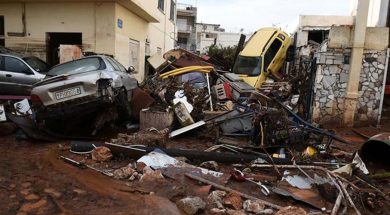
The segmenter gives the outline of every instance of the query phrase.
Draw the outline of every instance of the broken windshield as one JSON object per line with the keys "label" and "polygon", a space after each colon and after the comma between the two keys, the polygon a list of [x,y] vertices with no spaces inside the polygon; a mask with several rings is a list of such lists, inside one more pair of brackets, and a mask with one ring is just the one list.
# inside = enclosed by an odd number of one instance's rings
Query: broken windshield
{"label": "broken windshield", "polygon": [[262,63],[261,57],[254,57],[242,56],[238,56],[238,57],[233,69],[233,73],[238,74],[242,74],[250,76],[256,76],[260,74],[261,70],[261,65],[262,67],[261,61]]}
{"label": "broken windshield", "polygon": [[50,76],[54,76],[66,74],[70,75],[88,72],[103,69],[105,69],[101,67],[105,67],[104,65],[98,57],[92,57],[88,58],[84,58],[77,60],[68,62],[54,67],[49,71],[47,75]]}

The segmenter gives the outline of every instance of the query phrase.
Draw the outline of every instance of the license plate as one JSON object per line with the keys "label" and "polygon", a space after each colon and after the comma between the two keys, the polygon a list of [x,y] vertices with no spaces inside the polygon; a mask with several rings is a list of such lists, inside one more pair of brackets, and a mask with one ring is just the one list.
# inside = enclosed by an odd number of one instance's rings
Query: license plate
{"label": "license plate", "polygon": [[73,88],[69,88],[62,91],[55,92],[55,96],[57,100],[65,99],[66,98],[75,96],[81,94],[81,88],[79,87],[75,87]]}

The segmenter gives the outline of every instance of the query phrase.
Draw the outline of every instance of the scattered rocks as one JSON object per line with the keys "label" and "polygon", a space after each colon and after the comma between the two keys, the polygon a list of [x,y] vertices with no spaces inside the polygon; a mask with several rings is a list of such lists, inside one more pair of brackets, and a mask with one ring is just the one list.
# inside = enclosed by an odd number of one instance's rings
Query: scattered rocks
{"label": "scattered rocks", "polygon": [[24,198],[29,201],[37,200],[41,198],[37,195],[35,194],[29,194],[24,197]]}
{"label": "scattered rocks", "polygon": [[206,203],[199,197],[187,197],[185,198],[180,200],[176,203],[178,208],[179,208],[185,212],[186,214],[191,215],[195,214],[200,210],[204,210],[206,206]]}
{"label": "scattered rocks", "polygon": [[29,182],[25,182],[21,184],[21,187],[24,188],[29,188],[32,184]]}
{"label": "scattered rocks", "polygon": [[45,191],[44,192],[55,198],[60,198],[62,194],[59,192],[58,192],[52,188],[47,188],[43,190]]}
{"label": "scattered rocks", "polygon": [[245,211],[239,210],[229,210],[228,208],[227,213],[229,215],[247,215],[247,213],[243,212]]}
{"label": "scattered rocks", "polygon": [[227,214],[227,210],[225,209],[216,208],[212,208],[209,212],[209,214],[214,215],[225,215]]}
{"label": "scattered rocks", "polygon": [[278,212],[275,213],[275,215],[297,215],[297,214],[301,215],[305,215],[307,214],[305,210],[299,207],[292,206],[289,206],[281,208]]}
{"label": "scattered rocks", "polygon": [[94,148],[91,154],[92,154],[92,160],[101,162],[110,160],[113,156],[109,148],[108,148],[104,146],[102,146]]}
{"label": "scattered rocks", "polygon": [[136,166],[136,170],[139,172],[143,172],[144,169],[147,165],[145,163],[141,162],[137,162]]}
{"label": "scattered rocks", "polygon": [[218,163],[214,161],[207,161],[202,163],[201,162],[200,167],[205,168],[211,170],[218,171],[219,169]]}
{"label": "scattered rocks", "polygon": [[79,195],[85,195],[86,193],[86,191],[78,188],[74,188],[76,189],[73,189],[73,193],[74,192]]}
{"label": "scattered rocks", "polygon": [[265,206],[262,201],[256,200],[247,200],[243,202],[243,207],[246,212],[250,212],[255,214],[259,214],[264,210]]}
{"label": "scattered rocks", "polygon": [[30,190],[32,189],[24,189],[20,191],[20,194],[24,196],[26,196],[30,194]]}
{"label": "scattered rocks", "polygon": [[38,209],[46,205],[47,203],[47,201],[43,199],[40,200],[34,203],[26,203],[21,206],[20,211],[23,212],[29,213],[30,212],[33,210]]}
{"label": "scattered rocks", "polygon": [[[144,171],[144,174],[140,177],[140,181],[154,181],[160,179],[164,179],[164,178],[160,170],[151,171],[147,170],[149,171]],[[146,169],[145,167],[144,170]]]}
{"label": "scattered rocks", "polygon": [[227,194],[225,191],[215,190],[217,191],[212,191],[207,198],[207,204],[214,208],[222,209],[224,208],[223,203],[223,199],[226,195]]}
{"label": "scattered rocks", "polygon": [[270,215],[274,214],[274,210],[270,209],[266,209],[262,211],[258,214],[263,215]]}
{"label": "scattered rocks", "polygon": [[138,178],[138,174],[139,176],[138,172],[135,172],[130,176],[129,181],[133,181]]}
{"label": "scattered rocks", "polygon": [[229,194],[225,196],[224,200],[224,204],[229,206],[237,210],[241,209],[243,206],[243,201],[241,197],[238,193],[234,192],[230,192]]}
{"label": "scattered rocks", "polygon": [[125,166],[127,167],[123,167],[114,171],[113,173],[113,177],[116,179],[125,179],[130,177],[135,171],[134,169],[129,166]]}

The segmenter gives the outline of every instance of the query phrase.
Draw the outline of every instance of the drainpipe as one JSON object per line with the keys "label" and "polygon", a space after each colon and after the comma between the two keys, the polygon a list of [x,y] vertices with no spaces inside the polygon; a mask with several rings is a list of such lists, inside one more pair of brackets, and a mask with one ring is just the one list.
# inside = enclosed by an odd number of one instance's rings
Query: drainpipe
{"label": "drainpipe", "polygon": [[361,71],[363,54],[364,50],[366,30],[368,13],[369,6],[370,0],[359,0],[358,4],[357,13],[355,17],[355,23],[353,37],[352,51],[350,65],[350,70],[346,95],[345,101],[344,114],[344,125],[348,127],[353,127],[355,114],[358,101],[358,90],[360,79],[360,75]]}
{"label": "drainpipe", "polygon": [[377,120],[377,128],[380,128],[381,116],[382,118],[383,105],[385,93],[386,83],[386,79],[388,71],[389,59],[390,56],[389,55],[390,50],[388,47],[387,51],[385,64],[385,68],[383,81],[382,86],[382,93],[379,108],[379,112]]}

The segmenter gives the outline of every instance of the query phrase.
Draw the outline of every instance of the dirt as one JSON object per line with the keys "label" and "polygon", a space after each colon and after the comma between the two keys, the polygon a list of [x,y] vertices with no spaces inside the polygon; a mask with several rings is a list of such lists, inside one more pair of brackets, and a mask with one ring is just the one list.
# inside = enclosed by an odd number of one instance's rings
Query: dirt
{"label": "dirt", "polygon": [[65,163],[57,158],[58,154],[58,143],[54,144],[20,141],[16,141],[14,136],[8,136],[6,137],[0,137],[0,150],[1,154],[0,159],[0,214],[116,214],[180,214],[175,204],[168,199],[151,194],[142,194],[127,191],[126,182],[114,180],[91,170],[78,168]]}
{"label": "dirt", "polygon": [[[115,157],[109,162],[97,163],[87,156],[71,154],[69,150],[69,142],[44,143],[16,140],[14,135],[0,137],[0,214],[94,214],[182,214],[175,204],[180,199],[190,196],[199,196],[205,201],[212,187],[199,183],[182,175],[175,177],[142,182],[138,181],[116,180],[90,169],[81,169],[71,165],[58,158],[61,154],[78,161],[85,160],[87,164],[95,164],[99,167],[120,168],[134,162],[130,158]],[[255,184],[229,180],[226,186],[261,199],[283,206],[291,205],[301,207],[308,211],[314,209],[310,207],[287,197],[281,197],[273,193],[266,198]],[[204,150],[215,144],[206,134],[196,138],[190,133],[167,144],[167,148],[182,148]],[[364,214],[385,214],[390,207],[386,200],[376,195],[376,196],[361,197],[356,201],[365,202],[367,208],[363,209]],[[343,130],[339,129],[336,133],[357,144],[333,144],[337,148],[347,151],[356,151],[366,139],[347,129]],[[274,176],[269,182],[276,182],[276,175],[271,169],[266,171],[259,171],[253,170],[253,175],[266,176]],[[374,183],[388,196],[390,188],[385,180]],[[228,173],[232,171],[233,165],[220,165],[220,171]],[[207,214],[203,211],[198,214]],[[248,165],[242,165],[242,169]],[[368,191],[372,193],[372,189]]]}

